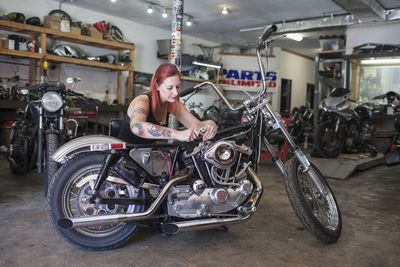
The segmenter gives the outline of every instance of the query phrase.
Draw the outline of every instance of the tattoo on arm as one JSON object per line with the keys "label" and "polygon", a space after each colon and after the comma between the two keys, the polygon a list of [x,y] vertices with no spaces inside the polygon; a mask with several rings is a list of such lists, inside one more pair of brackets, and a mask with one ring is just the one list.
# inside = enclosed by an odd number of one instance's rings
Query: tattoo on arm
{"label": "tattoo on arm", "polygon": [[138,107],[134,109],[133,112],[133,113],[144,114],[146,115],[146,111],[142,108],[140,107]]}
{"label": "tattoo on arm", "polygon": [[142,124],[138,122],[131,122],[130,127],[132,132],[137,135],[141,136],[145,133],[144,128]]}
{"label": "tattoo on arm", "polygon": [[155,137],[165,137],[170,138],[171,136],[171,130],[167,129],[169,128],[161,127],[153,125],[150,129],[147,129],[148,133]]}

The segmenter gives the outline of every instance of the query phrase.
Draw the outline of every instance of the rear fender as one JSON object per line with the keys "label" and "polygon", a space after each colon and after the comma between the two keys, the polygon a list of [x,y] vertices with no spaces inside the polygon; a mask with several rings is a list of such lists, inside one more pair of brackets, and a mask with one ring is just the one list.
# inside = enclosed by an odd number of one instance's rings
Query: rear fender
{"label": "rear fender", "polygon": [[85,136],[74,139],[66,143],[57,149],[53,155],[51,156],[52,160],[62,164],[66,162],[66,161],[74,156],[79,153],[85,152],[96,151],[104,151],[114,149],[126,149],[126,143],[120,139],[104,135],[88,135],[90,136]]}

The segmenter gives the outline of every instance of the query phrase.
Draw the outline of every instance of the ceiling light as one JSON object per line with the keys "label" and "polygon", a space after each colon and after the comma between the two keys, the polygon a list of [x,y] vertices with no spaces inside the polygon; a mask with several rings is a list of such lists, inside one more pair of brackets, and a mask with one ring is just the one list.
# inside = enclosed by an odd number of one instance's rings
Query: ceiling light
{"label": "ceiling light", "polygon": [[192,64],[197,65],[203,66],[217,68],[215,69],[219,69],[222,67],[218,65],[204,63],[196,61],[193,61]]}
{"label": "ceiling light", "polygon": [[222,11],[220,12],[224,15],[227,15],[229,11],[228,11],[227,7],[223,7]]}
{"label": "ceiling light", "polygon": [[148,14],[152,14],[153,12],[153,8],[150,4],[150,6],[148,6],[147,11]]}
{"label": "ceiling light", "polygon": [[163,18],[167,18],[168,16],[167,9],[164,9],[162,15]]}
{"label": "ceiling light", "polygon": [[361,64],[398,64],[400,63],[400,59],[388,58],[390,59],[375,59],[361,60]]}
{"label": "ceiling light", "polygon": [[293,40],[297,41],[301,41],[303,40],[303,36],[299,34],[293,33],[291,34],[286,34],[286,37]]}
{"label": "ceiling light", "polygon": [[192,24],[192,22],[190,18],[186,21],[186,26],[190,27]]}
{"label": "ceiling light", "polygon": [[111,3],[114,3],[118,0],[110,0]]}

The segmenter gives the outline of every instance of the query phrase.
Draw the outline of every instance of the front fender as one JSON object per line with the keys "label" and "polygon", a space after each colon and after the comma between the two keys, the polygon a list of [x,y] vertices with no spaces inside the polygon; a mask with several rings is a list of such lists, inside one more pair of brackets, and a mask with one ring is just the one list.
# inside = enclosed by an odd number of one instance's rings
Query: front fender
{"label": "front fender", "polygon": [[59,163],[64,163],[69,158],[75,154],[89,151],[93,151],[92,150],[93,145],[116,144],[123,144],[123,147],[127,147],[126,146],[125,142],[120,139],[114,137],[103,135],[90,135],[86,136],[83,136],[72,140],[59,147],[51,157],[51,159]]}

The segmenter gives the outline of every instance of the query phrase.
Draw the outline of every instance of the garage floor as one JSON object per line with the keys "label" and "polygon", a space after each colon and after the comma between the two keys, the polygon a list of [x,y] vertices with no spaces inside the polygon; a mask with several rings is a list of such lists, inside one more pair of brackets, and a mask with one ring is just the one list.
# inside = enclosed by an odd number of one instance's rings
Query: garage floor
{"label": "garage floor", "polygon": [[0,266],[183,266],[399,266],[400,240],[400,165],[389,168],[382,165],[366,171],[358,172],[347,180],[329,180],[338,200],[343,215],[343,233],[338,242],[331,245],[322,244],[305,231],[293,212],[286,195],[283,181],[278,172],[272,165],[263,165],[259,173],[265,188],[264,194],[258,210],[252,220],[244,224],[230,226],[229,231],[207,230],[180,233],[166,238],[155,235],[148,229],[143,229],[124,247],[116,250],[103,252],[87,252],[74,248],[57,235],[49,223],[42,188],[42,176],[33,172],[21,177],[12,175],[5,160],[0,158]]}

